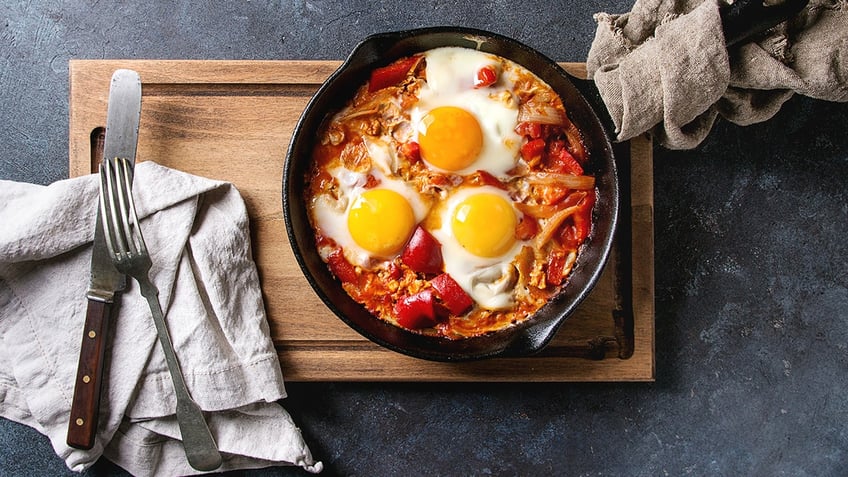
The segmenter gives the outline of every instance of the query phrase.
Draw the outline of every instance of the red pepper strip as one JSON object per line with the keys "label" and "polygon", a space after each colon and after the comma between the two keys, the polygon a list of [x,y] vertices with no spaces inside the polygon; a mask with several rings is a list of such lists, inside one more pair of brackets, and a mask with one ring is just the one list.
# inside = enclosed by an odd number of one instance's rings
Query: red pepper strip
{"label": "red pepper strip", "polygon": [[564,278],[565,255],[558,252],[553,252],[549,257],[547,267],[546,280],[548,284],[555,286],[560,285]]}
{"label": "red pepper strip", "polygon": [[575,231],[575,239],[578,245],[582,243],[589,235],[591,228],[592,211],[595,203],[595,193],[588,193],[579,205],[579,207],[573,216]]}
{"label": "red pepper strip", "polygon": [[383,67],[374,69],[371,73],[369,83],[368,92],[374,92],[387,87],[396,85],[405,79],[411,70],[419,61],[418,57],[413,56],[408,58],[403,59]]}
{"label": "red pepper strip", "polygon": [[394,310],[398,324],[406,328],[413,329],[419,329],[434,326],[437,322],[435,308],[435,301],[432,289],[426,289],[413,295],[404,296],[398,300],[394,307]]}
{"label": "red pepper strip", "polygon": [[584,175],[584,170],[580,164],[571,154],[566,148],[563,140],[554,140],[549,144],[548,155],[549,165],[554,172],[576,175]]}
{"label": "red pepper strip", "polygon": [[525,161],[529,162],[540,157],[545,150],[545,140],[540,138],[536,138],[538,139],[533,139],[523,144],[520,149],[520,153],[522,157]]}
{"label": "red pepper strip", "polygon": [[401,260],[414,271],[427,274],[434,274],[442,271],[443,263],[443,259],[441,249],[441,245],[432,235],[419,225],[416,228],[412,236],[401,254]]}
{"label": "red pepper strip", "polygon": [[453,315],[460,316],[470,309],[473,304],[473,300],[449,274],[444,273],[431,280],[431,284],[436,291],[442,302]]}
{"label": "red pepper strip", "polygon": [[486,65],[477,71],[474,81],[474,88],[481,88],[490,86],[496,82],[498,77],[497,72],[494,66],[490,65]]}
{"label": "red pepper strip", "polygon": [[354,283],[358,282],[358,276],[354,267],[344,256],[342,249],[336,249],[328,255],[328,264],[332,272],[337,278],[343,282]]}
{"label": "red pepper strip", "polygon": [[569,151],[563,148],[560,152],[558,163],[563,165],[564,172],[569,173],[576,176],[582,176],[584,173],[584,169]]}

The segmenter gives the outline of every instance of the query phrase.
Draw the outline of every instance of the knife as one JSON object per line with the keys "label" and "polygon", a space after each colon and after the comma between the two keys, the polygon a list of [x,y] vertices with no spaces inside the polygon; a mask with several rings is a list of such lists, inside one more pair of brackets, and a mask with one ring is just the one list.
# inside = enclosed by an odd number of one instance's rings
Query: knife
{"label": "knife", "polygon": [[[98,206],[95,227],[90,272],[90,281],[87,296],[88,304],[80,350],[78,366],[67,436],[67,444],[72,447],[85,450],[93,447],[97,428],[107,336],[112,315],[115,295],[126,287],[126,277],[115,269],[106,246]],[[112,76],[107,109],[107,118],[102,157],[98,159],[118,157],[126,158],[134,163],[137,145],[141,105],[141,84],[139,75],[134,71],[119,68]]]}

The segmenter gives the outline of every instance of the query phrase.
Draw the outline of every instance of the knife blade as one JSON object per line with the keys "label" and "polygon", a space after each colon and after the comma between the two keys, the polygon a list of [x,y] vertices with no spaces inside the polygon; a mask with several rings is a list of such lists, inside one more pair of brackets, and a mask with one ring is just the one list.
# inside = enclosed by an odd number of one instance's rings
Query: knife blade
{"label": "knife blade", "polygon": [[[126,277],[115,269],[107,249],[102,229],[100,213],[97,206],[91,263],[89,288],[87,294],[87,310],[80,349],[79,360],[67,436],[67,445],[80,449],[91,449],[94,444],[98,421],[106,345],[115,297],[126,285]],[[101,156],[96,160],[98,165],[104,158],[119,157],[126,158],[134,163],[137,146],[141,106],[141,81],[137,72],[120,68],[114,72],[111,80],[107,111],[107,120]]]}

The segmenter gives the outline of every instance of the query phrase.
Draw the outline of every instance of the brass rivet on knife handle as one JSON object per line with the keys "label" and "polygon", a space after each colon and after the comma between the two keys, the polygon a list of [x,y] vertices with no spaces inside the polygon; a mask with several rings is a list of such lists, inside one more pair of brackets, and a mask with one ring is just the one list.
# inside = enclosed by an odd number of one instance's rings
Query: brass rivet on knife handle
{"label": "brass rivet on knife handle", "polygon": [[81,345],[79,361],[67,437],[67,444],[72,447],[87,450],[93,447],[97,428],[103,373],[108,326],[111,318],[112,304],[89,299]]}

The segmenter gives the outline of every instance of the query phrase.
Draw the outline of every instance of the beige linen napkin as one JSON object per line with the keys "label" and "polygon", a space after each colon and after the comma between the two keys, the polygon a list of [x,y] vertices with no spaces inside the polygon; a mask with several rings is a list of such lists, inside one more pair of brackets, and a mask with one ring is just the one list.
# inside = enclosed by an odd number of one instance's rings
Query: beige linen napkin
{"label": "beige linen napkin", "polygon": [[[795,17],[773,28],[754,41],[726,49],[719,10],[723,0],[637,0],[629,13],[618,15],[599,13],[595,17],[599,25],[587,59],[587,71],[594,80],[615,124],[617,140],[625,140],[650,130],[662,145],[674,149],[694,148],[707,136],[717,117],[721,116],[737,124],[747,125],[767,120],[777,113],[784,102],[796,93],[818,99],[843,102],[848,101],[848,0],[813,0]],[[780,3],[781,0],[772,0],[765,3]]]}
{"label": "beige linen napkin", "polygon": [[[0,416],[31,426],[49,437],[56,453],[75,471],[82,471],[103,455],[134,475],[182,475],[196,473],[186,461],[176,420],[174,392],[147,303],[140,295],[135,282],[130,280],[113,323],[95,448],[88,451],[69,448],[65,442],[85,311],[92,241],[99,179],[93,175],[41,186],[0,180]],[[256,268],[251,253],[247,215],[241,196],[232,184],[196,177],[146,161],[136,166],[134,192],[143,232],[153,260],[152,281],[157,285],[171,336],[191,395],[204,410],[225,461],[219,471],[293,464],[315,473],[322,471],[322,464],[314,460],[300,432],[278,400],[287,397],[279,362],[269,334]]]}

